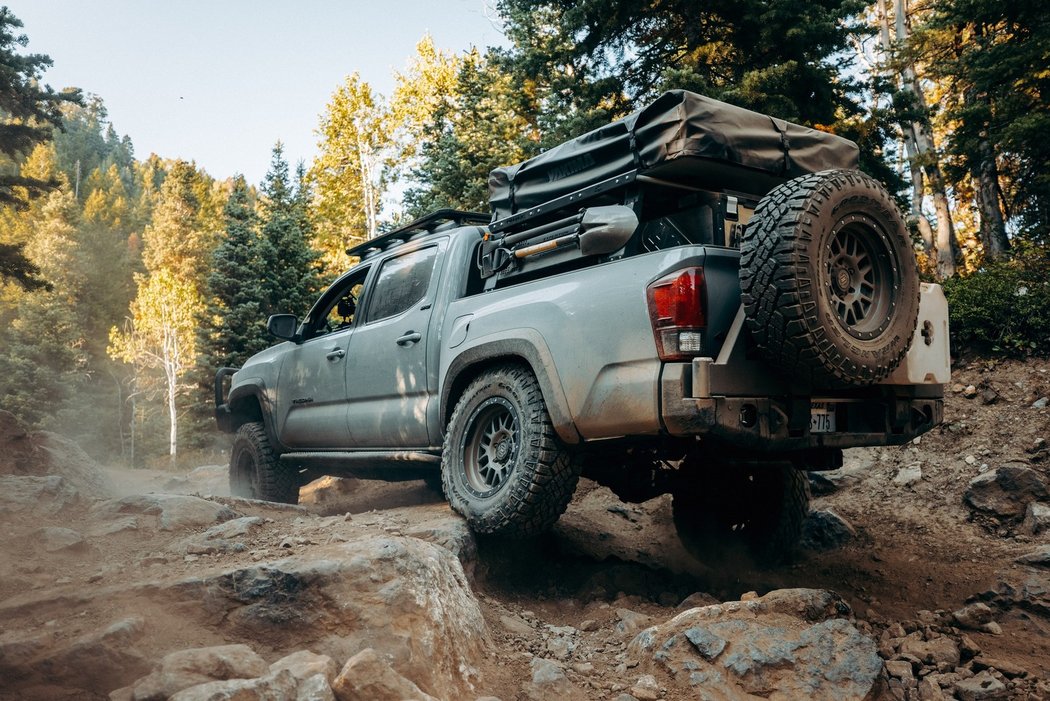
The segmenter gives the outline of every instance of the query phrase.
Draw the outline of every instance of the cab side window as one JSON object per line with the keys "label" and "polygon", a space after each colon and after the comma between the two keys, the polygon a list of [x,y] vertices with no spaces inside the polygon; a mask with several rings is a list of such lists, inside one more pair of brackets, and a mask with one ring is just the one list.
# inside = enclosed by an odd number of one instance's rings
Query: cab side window
{"label": "cab side window", "polygon": [[435,245],[386,260],[379,271],[379,275],[371,295],[372,300],[368,315],[368,322],[384,319],[404,312],[424,298],[428,289],[435,265],[438,249]]}
{"label": "cab side window", "polygon": [[333,287],[323,296],[315,317],[311,319],[308,327],[307,338],[315,338],[352,327],[357,319],[361,318],[361,299],[367,274],[367,269],[339,283],[338,288]]}

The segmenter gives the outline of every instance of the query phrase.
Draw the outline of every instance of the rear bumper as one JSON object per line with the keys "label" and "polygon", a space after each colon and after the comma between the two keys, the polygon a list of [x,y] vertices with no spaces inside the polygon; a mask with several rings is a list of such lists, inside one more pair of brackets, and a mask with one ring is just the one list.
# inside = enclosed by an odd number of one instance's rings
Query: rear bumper
{"label": "rear bumper", "polygon": [[[661,409],[664,428],[668,434],[681,437],[700,436],[711,438],[742,449],[759,452],[893,445],[903,444],[928,431],[943,421],[943,385],[886,386],[880,385],[855,390],[830,393],[820,393],[819,397],[785,395],[781,396],[691,396],[691,376],[688,365],[670,364],[665,366],[661,384]],[[837,430],[832,433],[810,433],[811,400],[829,401],[835,408]]]}

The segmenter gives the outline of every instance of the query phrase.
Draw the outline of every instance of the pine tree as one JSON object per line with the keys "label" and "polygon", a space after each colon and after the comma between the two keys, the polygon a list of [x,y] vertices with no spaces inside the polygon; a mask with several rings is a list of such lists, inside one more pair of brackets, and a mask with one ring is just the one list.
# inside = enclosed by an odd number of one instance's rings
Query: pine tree
{"label": "pine tree", "polygon": [[252,355],[268,345],[261,307],[265,298],[263,282],[265,276],[260,267],[257,222],[250,191],[243,176],[237,176],[224,209],[225,236],[213,255],[208,281],[209,300],[199,341],[201,355],[197,363],[205,367],[211,377],[219,367],[229,366],[239,367]]}
{"label": "pine tree", "polygon": [[[63,104],[79,102],[80,90],[68,90],[57,93],[48,86],[39,84],[42,72],[53,63],[48,56],[40,54],[17,54],[17,48],[29,44],[26,35],[17,32],[24,24],[5,6],[0,6],[0,116],[0,160],[16,164],[37,145],[50,139],[53,129],[62,125],[61,108]],[[61,184],[57,178],[39,179],[6,167],[0,174],[0,205],[23,209],[30,200],[57,188]],[[10,242],[0,233],[0,281],[12,280],[27,289],[42,289],[48,284],[38,276],[39,270],[24,254],[24,242]]]}
{"label": "pine tree", "polygon": [[262,306],[262,319],[277,313],[293,313],[303,317],[309,309],[318,288],[317,265],[318,255],[311,246],[301,199],[297,197],[291,183],[288,164],[283,155],[283,145],[279,142],[273,147],[271,165],[261,188],[261,220],[259,250],[263,291]]}

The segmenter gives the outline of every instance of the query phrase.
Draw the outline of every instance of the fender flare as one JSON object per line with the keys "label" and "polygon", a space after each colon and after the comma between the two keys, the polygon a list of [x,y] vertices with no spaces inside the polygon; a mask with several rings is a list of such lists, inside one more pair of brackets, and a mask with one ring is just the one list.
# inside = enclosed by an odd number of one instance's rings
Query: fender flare
{"label": "fender flare", "polygon": [[478,339],[476,343],[460,352],[449,364],[442,383],[440,406],[440,428],[442,434],[454,407],[452,400],[453,390],[461,391],[472,376],[483,367],[494,365],[505,359],[523,359],[537,379],[554,428],[562,442],[571,445],[576,445],[582,440],[573,420],[566,395],[556,372],[553,358],[541,335],[535,329],[514,329],[512,338]]}
{"label": "fender flare", "polygon": [[[261,421],[272,446],[280,452],[285,452],[285,446],[279,441],[273,421],[273,406],[267,394],[264,384],[259,380],[253,379],[232,388],[227,399],[227,403],[234,418],[232,425],[233,433],[244,423],[254,420]],[[242,420],[238,421],[236,417],[238,416],[237,405],[253,398],[259,407],[259,417],[249,416],[248,421]]]}

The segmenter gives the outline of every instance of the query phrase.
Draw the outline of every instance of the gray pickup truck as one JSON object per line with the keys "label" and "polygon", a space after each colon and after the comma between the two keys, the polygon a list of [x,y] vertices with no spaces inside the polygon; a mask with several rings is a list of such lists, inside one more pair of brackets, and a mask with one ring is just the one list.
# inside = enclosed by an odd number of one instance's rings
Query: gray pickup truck
{"label": "gray pickup truck", "polygon": [[230,463],[231,489],[237,495],[295,503],[302,482],[322,473],[406,480],[439,476],[446,498],[477,532],[529,535],[550,527],[567,507],[581,474],[610,486],[622,499],[639,501],[672,491],[675,521],[683,531],[742,541],[756,553],[771,555],[789,548],[809,507],[805,471],[836,468],[846,447],[903,444],[940,423],[948,372],[947,307],[939,287],[918,281],[911,239],[889,194],[857,168],[857,147],[845,140],[683,91],[671,91],[637,113],[490,176],[493,215],[443,210],[349,250],[360,262],[332,283],[302,321],[289,314],[269,318],[269,332],[284,342],[256,355],[240,369],[221,368],[216,379],[216,417],[221,430],[235,434]]}

